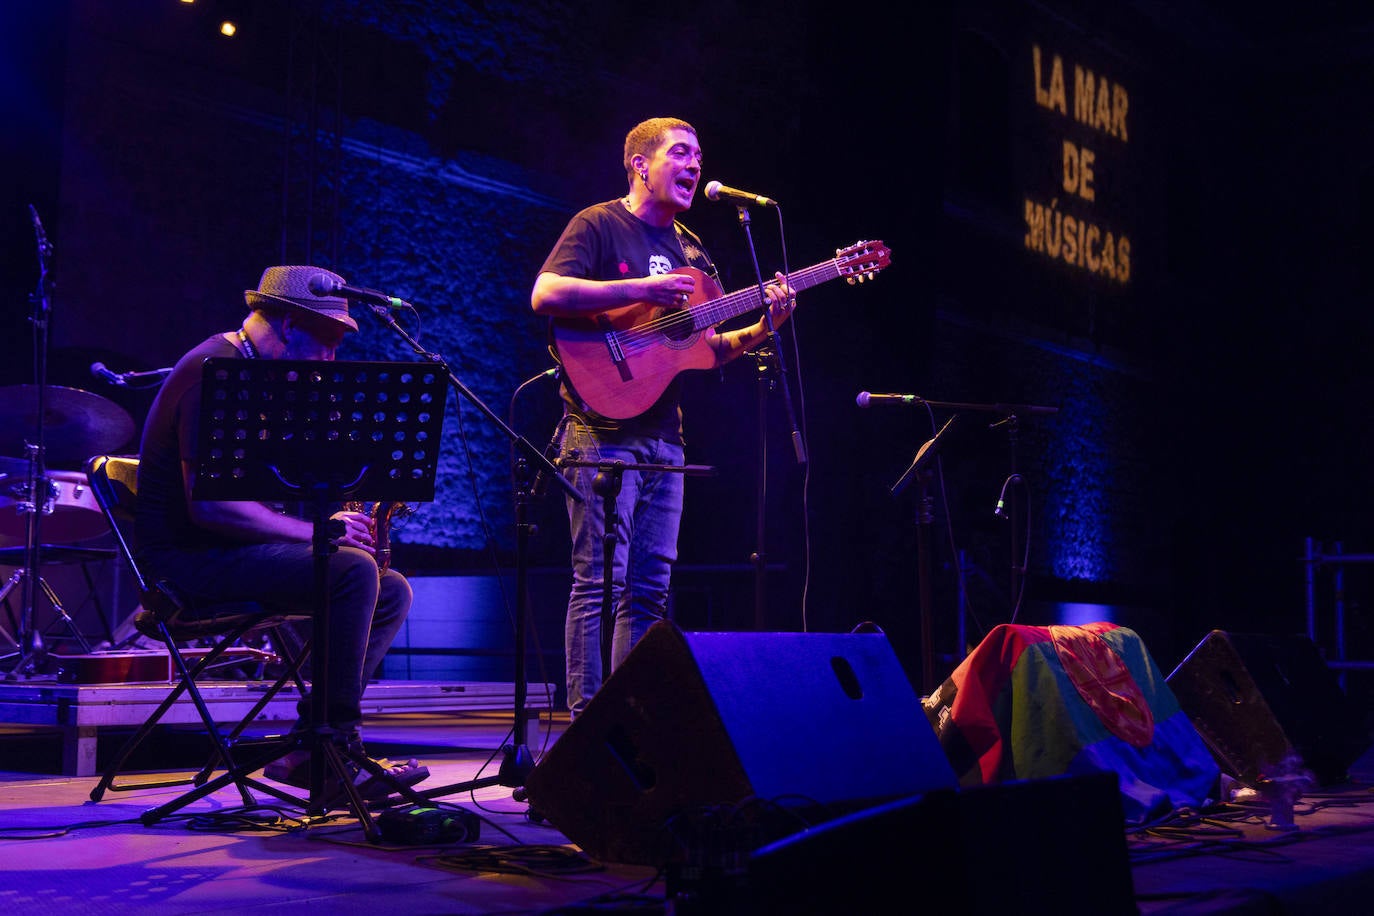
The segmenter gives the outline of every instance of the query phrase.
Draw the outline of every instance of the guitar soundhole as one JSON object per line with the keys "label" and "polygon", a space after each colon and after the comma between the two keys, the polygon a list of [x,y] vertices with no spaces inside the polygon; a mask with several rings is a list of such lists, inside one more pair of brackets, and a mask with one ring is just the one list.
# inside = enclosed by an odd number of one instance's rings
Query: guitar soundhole
{"label": "guitar soundhole", "polygon": [[663,334],[669,341],[678,342],[687,341],[693,337],[694,331],[691,313],[684,309],[662,309],[656,320],[660,323]]}

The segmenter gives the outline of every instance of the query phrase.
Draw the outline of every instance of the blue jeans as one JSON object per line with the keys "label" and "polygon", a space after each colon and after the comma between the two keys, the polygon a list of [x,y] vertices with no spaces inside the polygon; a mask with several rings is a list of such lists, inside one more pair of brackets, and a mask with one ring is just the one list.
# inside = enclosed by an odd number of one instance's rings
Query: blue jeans
{"label": "blue jeans", "polygon": [[[357,731],[362,721],[361,701],[365,685],[373,677],[406,618],[414,596],[406,578],[390,568],[380,577],[374,557],[354,547],[341,547],[329,556],[326,577],[329,593],[329,654],[327,724],[345,733]],[[239,546],[163,552],[140,559],[150,579],[167,578],[178,595],[196,603],[256,601],[272,610],[312,613],[318,604],[314,580],[314,555],[311,543],[270,543]],[[302,725],[309,723],[310,701],[302,698],[298,709]]]}
{"label": "blue jeans", "polygon": [[[677,472],[623,470],[615,504],[617,516],[611,582],[612,633],[610,659],[612,669],[620,664],[651,625],[666,616],[672,564],[676,561],[684,488],[683,474]],[[573,467],[562,472],[585,499],[580,503],[568,497],[573,578],[565,625],[568,709],[572,718],[577,718],[603,683],[602,637],[604,532],[606,525],[605,500],[594,488],[597,467]],[[615,441],[602,441],[594,431],[575,423],[569,426],[561,449],[564,459],[575,449],[580,459],[681,467],[684,456],[683,446],[648,437],[620,437]]]}

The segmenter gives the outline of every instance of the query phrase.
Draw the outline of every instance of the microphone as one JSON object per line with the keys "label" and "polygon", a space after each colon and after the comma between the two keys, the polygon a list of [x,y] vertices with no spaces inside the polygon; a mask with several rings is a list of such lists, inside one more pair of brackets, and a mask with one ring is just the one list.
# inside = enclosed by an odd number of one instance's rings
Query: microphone
{"label": "microphone", "polygon": [[777,206],[777,202],[767,197],[725,186],[720,181],[710,181],[705,188],[705,195],[712,200],[728,199],[760,206]]}
{"label": "microphone", "polygon": [[891,404],[912,405],[922,405],[925,401],[917,395],[913,394],[879,393],[871,393],[867,391],[861,391],[856,398],[856,404],[861,408],[867,408],[873,405]]}
{"label": "microphone", "polygon": [[1008,512],[1006,508],[1007,496],[1007,491],[1010,485],[1014,483],[1020,484],[1024,481],[1020,474],[1013,473],[1007,477],[1004,481],[993,513],[996,517],[1005,519],[1008,518]]}
{"label": "microphone", "polygon": [[350,286],[335,280],[323,274],[316,274],[310,278],[307,285],[310,292],[318,297],[338,295],[348,299],[391,308],[414,308],[410,304],[401,299],[376,290]]}
{"label": "microphone", "polygon": [[123,376],[110,370],[101,362],[98,361],[91,364],[90,370],[93,375],[113,385],[125,385],[125,380]]}
{"label": "microphone", "polygon": [[118,373],[107,368],[103,362],[96,362],[90,365],[90,371],[94,376],[114,385],[125,386],[132,380],[136,381],[148,378],[164,378],[172,373],[172,367],[158,369],[146,371],[133,371],[122,373]]}

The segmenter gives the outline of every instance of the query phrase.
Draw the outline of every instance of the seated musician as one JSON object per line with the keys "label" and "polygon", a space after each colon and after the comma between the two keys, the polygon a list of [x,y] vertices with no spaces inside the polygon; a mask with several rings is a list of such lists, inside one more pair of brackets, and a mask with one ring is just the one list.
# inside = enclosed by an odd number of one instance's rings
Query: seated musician
{"label": "seated musician", "polygon": [[[202,364],[209,357],[333,360],[347,333],[359,329],[344,298],[318,297],[307,288],[311,278],[322,274],[343,284],[342,277],[312,266],[277,266],[266,268],[256,289],[244,291],[249,311],[239,329],[215,334],[190,350],[176,364],[150,408],[141,439],[135,543],[138,559],[151,581],[166,580],[177,594],[194,603],[256,601],[270,608],[300,613],[316,608],[312,522],[258,502],[191,500],[195,470]],[[392,568],[378,569],[371,516],[358,511],[340,511],[331,517],[343,527],[328,561],[328,669],[327,725],[353,754],[363,755],[361,697],[409,613],[413,595],[406,578]],[[268,765],[265,776],[301,788],[309,788],[309,747],[303,747]],[[403,763],[377,761],[393,779],[410,786],[429,776],[429,770],[413,759]],[[387,795],[390,787],[351,761],[362,796]],[[310,697],[300,699],[298,731],[310,727]],[[327,794],[337,798],[339,786]]]}

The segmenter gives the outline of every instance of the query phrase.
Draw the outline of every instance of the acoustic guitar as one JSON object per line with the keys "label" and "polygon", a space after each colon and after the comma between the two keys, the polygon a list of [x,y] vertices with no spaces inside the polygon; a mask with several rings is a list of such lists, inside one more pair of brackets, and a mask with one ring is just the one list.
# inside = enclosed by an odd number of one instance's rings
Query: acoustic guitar
{"label": "acoustic guitar", "polygon": [[[698,269],[685,266],[672,271],[696,277],[696,289],[684,307],[674,308],[639,302],[613,309],[588,319],[552,319],[551,328],[552,347],[569,384],[590,409],[607,418],[624,419],[638,415],[653,405],[677,375],[685,370],[711,368],[716,360],[704,337],[707,330],[730,319],[762,307],[757,285],[721,296],[718,283]],[[890,250],[880,241],[862,241],[837,251],[836,257],[790,274],[787,282],[797,292],[843,276],[851,284],[869,279],[890,263]]]}

